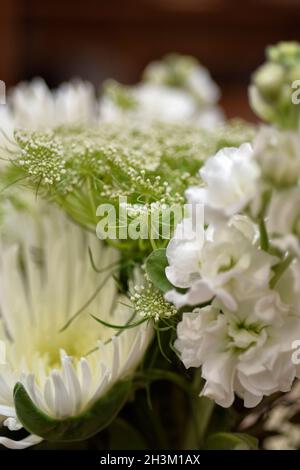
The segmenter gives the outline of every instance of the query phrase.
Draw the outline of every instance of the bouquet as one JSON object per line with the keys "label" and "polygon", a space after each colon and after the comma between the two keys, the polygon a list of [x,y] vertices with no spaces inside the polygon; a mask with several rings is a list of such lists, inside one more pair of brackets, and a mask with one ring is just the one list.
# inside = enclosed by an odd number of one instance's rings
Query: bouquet
{"label": "bouquet", "polygon": [[147,66],[140,83],[126,87],[112,80],[106,82],[99,97],[91,84],[77,79],[51,92],[41,78],[17,86],[8,96],[7,104],[0,107],[1,186],[0,279],[0,445],[13,449],[127,449],[299,449],[300,375],[300,110],[299,104],[300,44],[283,42],[267,49],[266,62],[253,74],[249,91],[250,105],[263,122],[255,125],[239,120],[227,121],[218,104],[220,92],[207,70],[192,57],[172,54]]}

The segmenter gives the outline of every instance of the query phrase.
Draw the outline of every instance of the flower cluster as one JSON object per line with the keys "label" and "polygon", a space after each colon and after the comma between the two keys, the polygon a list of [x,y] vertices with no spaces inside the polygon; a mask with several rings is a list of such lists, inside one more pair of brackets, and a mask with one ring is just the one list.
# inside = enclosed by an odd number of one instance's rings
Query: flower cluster
{"label": "flower cluster", "polygon": [[282,42],[277,45],[268,47],[266,52],[267,58],[267,62],[260,67],[253,75],[252,80],[252,84],[249,89],[250,104],[259,117],[266,121],[280,126],[284,128],[298,128],[299,122],[299,108],[293,100],[294,92],[297,101],[299,84],[300,68],[300,45],[296,42]]}
{"label": "flower cluster", "polygon": [[[267,50],[268,60],[253,76],[250,92],[252,107],[267,123],[254,126],[239,122],[219,123],[224,119],[217,105],[219,91],[206,69],[190,56],[170,55],[147,66],[140,84],[124,87],[111,79],[98,99],[91,84],[79,81],[66,84],[51,92],[41,79],[19,85],[10,94],[7,108],[0,108],[1,158],[8,161],[0,166],[1,199],[0,262],[0,346],[4,363],[0,363],[0,444],[12,448],[25,448],[45,440],[51,442],[88,441],[88,445],[111,446],[118,426],[146,448],[165,446],[164,426],[170,422],[167,410],[179,425],[169,443],[180,442],[186,448],[208,448],[221,438],[221,448],[255,448],[255,440],[239,431],[274,405],[263,428],[279,433],[282,422],[282,437],[264,442],[266,447],[278,446],[299,447],[299,435],[289,420],[299,405],[284,411],[281,394],[285,393],[287,401],[294,397],[300,375],[299,354],[294,353],[300,342],[300,153],[299,110],[292,101],[292,82],[300,71],[300,45],[295,43],[282,43]],[[210,436],[211,429],[219,427],[218,406],[233,407],[237,396],[246,408],[259,407],[229,427],[235,434]],[[166,389],[180,388],[162,401],[161,387],[149,387],[156,380],[168,381]],[[28,436],[15,441],[13,432],[24,428]],[[34,192],[26,194],[12,183],[17,181]],[[152,402],[156,418],[151,417],[147,405]],[[105,236],[107,227],[116,235]]]}
{"label": "flower cluster", "polygon": [[211,78],[208,71],[192,57],[176,55],[167,55],[163,60],[151,63],[145,69],[142,82],[132,87],[121,85],[114,81],[109,81],[106,86],[104,95],[100,103],[100,118],[106,121],[113,122],[121,120],[137,122],[145,122],[158,121],[178,123],[189,122],[202,128],[211,129],[223,122],[223,114],[217,104],[220,93],[218,88]]}
{"label": "flower cluster", "polygon": [[[299,219],[299,169],[300,156],[296,142],[300,139],[296,132],[261,126],[251,144],[244,144],[238,148],[224,148],[206,161],[200,172],[204,186],[188,188],[186,194],[193,205],[204,204],[206,223],[203,240],[198,234],[204,227],[194,227],[187,218],[182,223],[190,227],[191,233],[184,239],[172,238],[167,248],[168,265],[166,269],[166,276],[173,286],[186,289],[182,293],[175,289],[169,290],[164,297],[180,308],[185,306],[182,321],[178,324],[176,346],[185,367],[202,367],[202,375],[206,382],[201,393],[225,407],[231,406],[234,400],[234,392],[243,399],[246,407],[256,406],[264,397],[279,391],[285,392],[290,390],[295,378],[300,376],[300,368],[292,362],[293,344],[300,336],[300,300]],[[196,307],[190,313],[186,306]]]}
{"label": "flower cluster", "polygon": [[166,301],[161,293],[150,284],[149,285],[135,286],[134,292],[131,296],[131,301],[137,314],[146,319],[154,319],[155,323],[162,319],[168,319],[173,316],[177,314],[177,309],[173,305]]}
{"label": "flower cluster", "polygon": [[[120,255],[114,250],[103,246],[95,236],[85,233],[56,211],[50,210],[45,206],[43,215],[37,219],[28,213],[16,212],[20,235],[8,238],[11,224],[5,223],[6,237],[2,237],[0,264],[1,292],[1,307],[0,338],[6,346],[6,363],[0,366],[0,419],[11,430],[17,430],[28,424],[23,414],[19,412],[16,400],[16,384],[20,383],[33,404],[55,429],[62,419],[68,433],[68,418],[81,417],[109,393],[113,398],[113,387],[116,382],[130,379],[133,371],[142,357],[151,337],[151,329],[145,324],[129,329],[124,329],[121,335],[117,329],[110,329],[100,324],[95,329],[96,323],[92,316],[121,325],[129,323],[132,315],[132,306],[125,305],[123,296],[119,294],[113,278],[113,267]],[[46,429],[38,430],[31,422],[28,429],[35,434],[19,441],[0,436],[0,443],[11,448],[24,448],[40,442],[47,437]],[[99,268],[112,267],[100,274],[94,271],[88,260],[88,246],[96,255],[95,261]],[[95,423],[95,432],[101,428],[101,420]],[[78,421],[78,433],[83,432]],[[63,237],[57,238],[57,233],[64,233]],[[71,316],[80,311],[81,315]]]}

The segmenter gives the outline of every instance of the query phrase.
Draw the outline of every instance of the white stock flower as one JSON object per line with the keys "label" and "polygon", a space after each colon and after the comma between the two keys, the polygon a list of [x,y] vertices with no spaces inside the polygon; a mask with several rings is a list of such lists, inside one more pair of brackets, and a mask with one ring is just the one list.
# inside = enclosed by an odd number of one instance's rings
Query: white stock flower
{"label": "white stock flower", "polygon": [[223,121],[223,115],[220,109],[216,107],[206,107],[200,110],[197,102],[193,96],[184,89],[153,83],[142,83],[125,90],[124,91],[125,95],[131,104],[128,106],[122,106],[122,103],[116,102],[108,95],[104,95],[100,102],[100,119],[107,122],[129,121],[140,125],[146,123],[158,121],[170,123],[184,123],[188,122],[210,131]]}
{"label": "white stock flower", "polygon": [[175,237],[170,241],[166,252],[169,264],[166,270],[167,279],[176,287],[189,289],[183,294],[178,292],[174,289],[166,293],[166,299],[174,303],[178,308],[184,305],[197,305],[210,300],[214,297],[218,298],[224,305],[233,310],[237,310],[239,300],[245,297],[251,297],[257,292],[265,289],[268,285],[272,274],[271,267],[278,262],[277,258],[257,248],[257,231],[255,226],[246,216],[235,216],[227,222],[220,223],[216,228],[208,228],[205,233],[204,244],[201,238],[191,229],[188,237],[180,239]]}
{"label": "white stock flower", "polygon": [[258,181],[260,173],[259,168],[253,158],[253,151],[250,143],[246,143],[237,148],[224,148],[220,150],[206,161],[200,172],[201,177],[204,182],[204,188],[191,187],[186,192],[188,200],[194,203],[203,203],[208,211],[212,214],[228,216],[234,215],[240,211],[256,196]]}
{"label": "white stock flower", "polygon": [[219,88],[214,81],[213,81],[209,72],[206,68],[199,64],[191,70],[187,77],[186,82],[186,86],[192,93],[196,95],[203,105],[212,105],[216,104],[220,97],[220,92]]}
{"label": "white stock flower", "polygon": [[168,85],[174,88],[187,90],[196,97],[202,107],[215,105],[220,97],[220,92],[219,88],[213,80],[208,70],[203,66],[193,57],[175,54],[172,54],[167,56],[160,61],[156,61],[149,63],[144,72],[144,78],[146,82],[162,85]]}
{"label": "white stock flower", "polygon": [[130,93],[130,97],[135,101],[135,106],[129,109],[123,109],[111,101],[108,97],[104,96],[100,104],[100,115],[106,121],[116,121],[124,119],[133,119],[138,122],[143,121],[147,122],[151,121],[176,122],[183,122],[189,119],[196,114],[196,105],[193,99],[184,91],[175,89],[161,85],[146,83],[131,88]]}
{"label": "white stock flower", "polygon": [[287,186],[296,184],[300,177],[300,135],[298,131],[283,130],[270,126],[261,126],[256,136],[253,144],[254,150],[254,156],[261,170],[262,174],[266,181],[279,186]]}
{"label": "white stock flower", "polygon": [[269,234],[272,238],[272,243],[283,251],[289,250],[300,256],[300,246],[299,242],[300,232],[300,188],[298,187],[291,188],[279,191],[273,193],[268,209],[266,218],[267,224],[267,229]]}
{"label": "white stock flower", "polygon": [[197,308],[192,312],[184,313],[182,319],[177,328],[177,338],[175,345],[186,368],[193,367],[202,367],[202,376],[206,382],[201,394],[210,398],[223,407],[228,407],[232,405],[235,393],[244,400],[245,407],[254,407],[266,396],[278,391],[286,392],[290,390],[295,377],[300,375],[291,359],[293,350],[292,345],[293,341],[300,337],[300,317],[292,315],[285,316],[284,322],[278,322],[258,320],[255,310],[255,298],[254,301],[241,303],[237,313],[220,307],[217,303],[203,308]]}
{"label": "white stock flower", "polygon": [[[6,342],[6,365],[0,365],[0,413],[8,429],[17,429],[21,427],[16,414],[13,392],[16,383],[21,382],[35,405],[49,417],[60,419],[77,416],[86,411],[117,382],[128,377],[141,359],[149,342],[150,332],[145,324],[121,331],[105,327],[91,318],[91,314],[116,325],[124,325],[132,315],[132,309],[124,305],[112,277],[108,278],[109,270],[99,275],[92,267],[88,254],[88,246],[92,249],[95,262],[100,268],[105,268],[117,261],[118,255],[112,248],[106,248],[94,235],[89,235],[57,213],[51,213],[51,217],[42,217],[42,221],[34,222],[28,214],[20,215],[18,222],[20,243],[2,243],[0,261],[0,304],[1,310],[0,339]],[[0,443],[11,448],[24,448],[42,441],[41,437],[32,435],[21,441],[14,441],[5,437],[0,437]],[[65,330],[60,331],[69,319],[90,300],[81,313]],[[101,284],[103,288],[95,295]]]}

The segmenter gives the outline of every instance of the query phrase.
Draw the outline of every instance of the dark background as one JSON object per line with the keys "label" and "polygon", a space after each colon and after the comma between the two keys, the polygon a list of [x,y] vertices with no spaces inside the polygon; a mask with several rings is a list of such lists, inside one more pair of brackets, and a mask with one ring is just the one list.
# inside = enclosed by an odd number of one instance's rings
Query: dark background
{"label": "dark background", "polygon": [[76,76],[91,80],[97,87],[105,78],[112,77],[124,83],[133,83],[138,80],[145,64],[169,52],[176,52],[192,54],[208,67],[223,92],[222,102],[228,117],[239,116],[254,120],[247,103],[247,87],[251,73],[263,60],[265,46],[281,40],[300,39],[300,0],[294,0],[86,0],[79,1],[63,0],[0,0],[0,79],[12,86],[22,79],[29,79],[37,75],[44,77],[51,87],[57,86],[60,82]]}

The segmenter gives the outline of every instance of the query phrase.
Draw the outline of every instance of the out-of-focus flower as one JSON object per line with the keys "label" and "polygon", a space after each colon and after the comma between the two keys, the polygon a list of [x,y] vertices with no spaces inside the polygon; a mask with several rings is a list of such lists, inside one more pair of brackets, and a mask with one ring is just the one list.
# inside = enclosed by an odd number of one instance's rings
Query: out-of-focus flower
{"label": "out-of-focus flower", "polygon": [[[42,216],[35,222],[28,213],[20,214],[18,219],[19,237],[15,234],[13,243],[6,240],[2,243],[0,262],[1,308],[0,339],[6,343],[6,364],[0,366],[0,414],[11,431],[27,425],[17,411],[19,405],[13,390],[16,384],[21,383],[33,404],[44,417],[55,425],[58,421],[66,426],[67,419],[81,417],[101,399],[111,393],[113,387],[127,380],[143,356],[149,341],[149,330],[146,324],[120,331],[95,322],[91,314],[113,325],[124,325],[130,321],[134,311],[129,306],[125,306],[110,272],[119,256],[113,249],[104,247],[95,236],[89,235],[55,212],[49,217]],[[14,441],[5,437],[0,437],[0,443],[10,448],[22,448],[41,442],[43,436],[31,435],[23,441]],[[89,246],[99,268],[105,268],[102,274],[95,272],[89,259],[88,250]],[[66,328],[62,329],[81,308],[81,313]],[[39,434],[29,427],[28,431]]]}
{"label": "out-of-focus flower", "polygon": [[13,139],[13,134],[14,128],[13,117],[11,113],[11,112],[6,105],[0,105],[0,147],[8,146],[9,142]]}
{"label": "out-of-focus flower", "polygon": [[[100,104],[100,117],[105,121],[133,120],[138,123],[153,121],[174,122],[184,122],[197,114],[197,109],[193,100],[186,92],[159,85],[151,84],[141,84],[130,89],[126,88],[122,91],[121,86],[114,83],[109,85],[114,88],[102,100]],[[119,98],[122,92],[123,99]]]}
{"label": "out-of-focus flower", "polygon": [[111,81],[107,84],[105,92],[100,104],[100,118],[107,121],[129,120],[140,124],[153,121],[174,122],[189,122],[211,131],[224,120],[222,112],[216,104],[220,94],[218,88],[211,78],[207,70],[191,57],[171,55],[161,61],[150,63],[144,73],[144,81],[132,87],[126,87]]}
{"label": "out-of-focus flower", "polygon": [[287,131],[279,130],[271,126],[261,126],[254,140],[253,146],[254,148],[254,157],[261,170],[262,176],[267,184],[279,187],[290,186],[296,184],[300,178],[300,136],[299,132],[293,131]]}
{"label": "out-of-focus flower", "polygon": [[284,252],[288,250],[300,256],[300,247],[299,243],[300,231],[300,187],[293,187],[291,188],[280,191],[274,193],[269,205],[266,216],[268,233],[272,239],[272,243]]}
{"label": "out-of-focus flower", "polygon": [[215,105],[220,97],[220,91],[219,89],[212,79],[207,69],[200,64],[194,57],[176,54],[171,54],[166,56],[160,61],[151,62],[146,68],[144,72],[144,77],[145,81],[157,84],[186,90],[195,96],[202,106]]}
{"label": "out-of-focus flower", "polygon": [[29,82],[23,82],[13,89],[9,95],[7,105],[12,111],[13,118],[15,127],[34,129],[52,128],[62,125],[73,125],[88,124],[96,121],[96,103],[93,86],[88,82],[77,80],[68,83],[64,83],[58,88],[52,92],[47,86],[43,79],[37,78]]}
{"label": "out-of-focus flower", "polygon": [[266,121],[277,125],[284,128],[297,128],[299,125],[299,107],[293,103],[292,95],[295,90],[292,86],[295,80],[299,80],[300,72],[300,45],[296,42],[281,42],[276,45],[267,48],[267,62],[260,67],[252,76],[252,83],[249,89],[250,104],[259,117]]}
{"label": "out-of-focus flower", "polygon": [[300,446],[300,430],[297,422],[293,422],[293,418],[299,415],[300,409],[300,402],[299,397],[300,387],[300,383],[298,380],[293,387],[292,391],[284,396],[284,398],[278,400],[278,401],[270,411],[267,416],[264,425],[264,430],[274,434],[264,439],[263,447],[268,450],[298,450]]}

